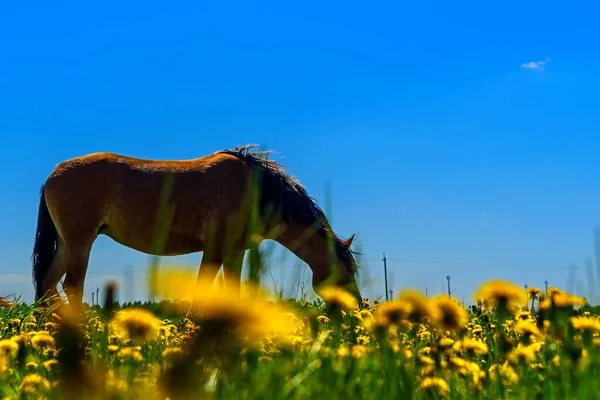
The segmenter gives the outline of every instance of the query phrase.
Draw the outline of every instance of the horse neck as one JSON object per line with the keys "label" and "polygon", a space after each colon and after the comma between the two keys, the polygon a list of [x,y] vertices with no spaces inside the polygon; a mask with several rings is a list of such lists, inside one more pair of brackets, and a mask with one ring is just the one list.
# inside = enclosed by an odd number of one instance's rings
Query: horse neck
{"label": "horse neck", "polygon": [[[294,223],[284,223],[280,232],[272,238],[292,252],[299,258],[309,265],[313,273],[313,281],[321,281],[327,278],[330,274],[329,267],[332,264],[328,261],[336,261],[333,239],[329,234],[323,234],[318,232],[314,229],[309,229]],[[340,271],[344,276],[346,271]]]}

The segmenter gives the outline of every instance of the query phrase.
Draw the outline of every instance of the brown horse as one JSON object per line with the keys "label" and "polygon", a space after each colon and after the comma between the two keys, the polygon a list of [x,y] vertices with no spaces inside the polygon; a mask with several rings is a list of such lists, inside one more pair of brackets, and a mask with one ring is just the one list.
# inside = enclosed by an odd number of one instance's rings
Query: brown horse
{"label": "brown horse", "polygon": [[248,145],[189,160],[146,160],[105,152],[96,153],[64,161],[55,168],[42,187],[33,257],[33,277],[37,300],[47,295],[56,295],[58,281],[66,274],[63,287],[70,304],[81,307],[85,279],[91,248],[97,236],[102,234],[127,247],[155,256],[173,256],[203,251],[197,280],[214,279],[222,265],[227,284],[239,285],[245,251],[265,239],[271,239],[280,243],[309,265],[313,274],[313,287],[318,294],[319,287],[332,284],[344,287],[360,301],[361,297],[355,277],[357,266],[351,246],[354,236],[344,241],[334,234],[323,212],[302,186],[287,174],[280,165],[268,158],[268,152],[252,151],[255,145]]}
{"label": "brown horse", "polygon": [[2,297],[0,297],[0,306],[6,308],[10,308],[12,307],[12,303],[11,303]]}

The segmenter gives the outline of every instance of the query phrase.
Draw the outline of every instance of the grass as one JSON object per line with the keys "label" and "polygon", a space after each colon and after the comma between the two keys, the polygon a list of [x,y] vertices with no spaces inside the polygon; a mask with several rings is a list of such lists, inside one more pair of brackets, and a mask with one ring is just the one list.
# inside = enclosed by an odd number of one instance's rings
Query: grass
{"label": "grass", "polygon": [[[366,300],[357,305],[341,291],[326,292],[330,307],[320,301],[272,300],[260,292],[239,301],[225,290],[204,291],[194,311],[185,317],[191,303],[184,301],[149,302],[135,307],[88,307],[80,320],[68,313],[68,306],[45,312],[35,305],[17,304],[0,312],[0,398],[13,399],[37,398],[186,399],[330,398],[393,399],[484,399],[600,399],[600,384],[597,378],[600,365],[600,323],[597,315],[582,299],[554,289],[546,296],[532,288],[528,293],[508,282],[487,282],[477,293],[478,305],[466,308],[447,295],[426,299],[417,292],[405,291],[392,301],[382,303]],[[169,282],[166,274],[160,282]]]}

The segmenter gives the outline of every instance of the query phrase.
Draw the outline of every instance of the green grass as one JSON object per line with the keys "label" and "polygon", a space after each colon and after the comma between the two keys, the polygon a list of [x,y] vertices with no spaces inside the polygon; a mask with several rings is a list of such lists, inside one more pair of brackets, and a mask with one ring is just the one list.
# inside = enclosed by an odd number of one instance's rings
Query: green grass
{"label": "green grass", "polygon": [[[116,328],[109,322],[121,309],[88,308],[80,325],[68,323],[33,306],[19,305],[0,311],[0,338],[11,340],[0,342],[0,398],[142,398],[287,399],[342,398],[378,399],[423,399],[428,398],[469,399],[591,399],[600,398],[600,384],[597,378],[600,365],[599,319],[586,308],[552,306],[544,313],[524,311],[505,314],[496,309],[484,310],[474,306],[467,310],[468,322],[461,331],[447,332],[436,322],[404,323],[387,329],[384,317],[402,305],[400,301],[383,306],[366,303],[345,313],[324,307],[322,303],[287,300],[284,305],[297,317],[290,317],[290,325],[298,328],[284,336],[267,336],[256,345],[250,345],[216,319],[193,322],[184,318],[171,302],[152,302],[139,305],[154,314],[160,326],[156,340],[132,339],[115,336]],[[462,344],[465,339],[474,339],[488,346],[485,354],[472,353]],[[521,327],[542,332],[536,344]],[[15,354],[7,350],[20,334],[23,341]],[[448,390],[425,389],[427,382],[444,386]],[[165,349],[181,348],[179,355],[166,354]],[[235,318],[228,321],[243,327],[248,323]],[[47,331],[53,342],[47,339],[40,331]],[[520,319],[529,321],[517,328]],[[148,322],[141,317],[140,327]]]}

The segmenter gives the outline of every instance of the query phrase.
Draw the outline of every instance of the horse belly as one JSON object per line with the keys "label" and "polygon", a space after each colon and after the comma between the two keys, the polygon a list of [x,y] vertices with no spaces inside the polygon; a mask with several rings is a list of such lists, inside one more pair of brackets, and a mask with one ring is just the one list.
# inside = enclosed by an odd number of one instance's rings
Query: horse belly
{"label": "horse belly", "polygon": [[149,236],[146,232],[135,232],[131,230],[121,229],[117,226],[113,226],[107,225],[101,229],[99,233],[107,236],[116,242],[127,247],[146,254],[160,256],[172,256],[183,255],[203,251],[204,244],[201,239],[193,235],[182,234],[171,231],[162,235]]}

